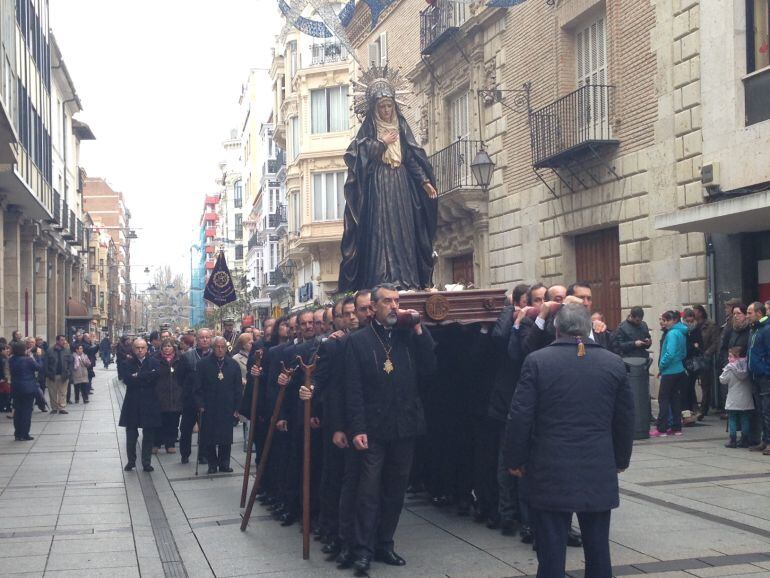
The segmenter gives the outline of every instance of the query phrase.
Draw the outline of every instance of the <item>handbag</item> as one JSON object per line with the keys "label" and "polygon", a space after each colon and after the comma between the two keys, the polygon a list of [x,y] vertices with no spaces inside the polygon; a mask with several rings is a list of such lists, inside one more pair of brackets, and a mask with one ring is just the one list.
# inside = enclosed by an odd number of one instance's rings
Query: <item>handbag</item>
{"label": "handbag", "polygon": [[691,375],[696,375],[703,372],[707,368],[708,364],[707,359],[703,356],[697,356],[691,358],[685,359],[684,363],[687,373]]}

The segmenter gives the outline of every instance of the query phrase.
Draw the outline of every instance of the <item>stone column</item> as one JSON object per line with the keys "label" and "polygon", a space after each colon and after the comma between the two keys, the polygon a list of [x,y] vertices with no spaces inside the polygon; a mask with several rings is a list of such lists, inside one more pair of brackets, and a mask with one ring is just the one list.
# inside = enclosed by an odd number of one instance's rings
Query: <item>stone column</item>
{"label": "stone column", "polygon": [[23,330],[20,305],[20,221],[21,211],[17,207],[9,206],[4,215],[4,231],[5,235],[4,244],[4,296],[3,305],[5,312],[5,329],[9,341],[12,330]]}
{"label": "stone column", "polygon": [[35,323],[34,332],[35,336],[42,336],[46,341],[50,342],[53,336],[49,334],[48,329],[49,303],[48,272],[48,250],[49,244],[41,239],[37,239],[34,245],[34,259],[33,263],[34,279],[34,315]]}
{"label": "stone column", "polygon": [[480,288],[490,288],[489,247],[489,222],[488,215],[484,213],[477,213],[474,219],[473,225],[474,273],[476,281],[475,285]]}
{"label": "stone column", "polygon": [[34,245],[37,229],[33,223],[25,223],[21,228],[19,255],[20,279],[20,314],[21,322],[20,329],[25,337],[34,336],[35,327],[34,306],[35,288],[34,283],[35,279],[34,268]]}
{"label": "stone column", "polygon": [[59,261],[58,254],[55,248],[52,248],[47,251],[47,266],[46,270],[48,311],[47,320],[47,332],[49,339],[49,346],[59,332],[58,327],[58,320],[60,308],[59,297],[60,292],[59,285]]}

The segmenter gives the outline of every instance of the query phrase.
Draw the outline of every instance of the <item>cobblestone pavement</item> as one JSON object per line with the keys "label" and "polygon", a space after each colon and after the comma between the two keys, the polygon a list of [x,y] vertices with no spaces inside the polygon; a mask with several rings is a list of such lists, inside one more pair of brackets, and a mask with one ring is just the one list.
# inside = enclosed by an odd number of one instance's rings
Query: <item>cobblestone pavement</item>
{"label": "cobblestone pavement", "polygon": [[[116,426],[122,394],[113,370],[98,369],[91,404],[69,406],[70,415],[33,414],[32,442],[14,442],[11,419],[0,423],[0,547],[1,576],[120,576],[206,576],[320,577],[353,575],[325,562],[316,542],[309,561],[302,561],[299,527],[282,528],[257,507],[247,532],[240,533],[241,445],[234,446],[235,474],[194,477],[194,464],[181,465],[178,455],[156,455],[154,474],[121,471],[125,460],[124,431]],[[637,443],[630,468],[622,477],[622,507],[614,513],[611,537],[614,568],[617,576],[770,576],[770,457],[724,448],[724,422],[708,417],[704,424],[686,430],[684,437],[648,440]],[[397,550],[409,561],[405,569],[373,565],[371,577],[500,577],[533,575],[537,561],[531,548],[457,515],[450,509],[436,509],[420,497],[408,500],[396,538]],[[582,568],[582,550],[569,548],[568,569]],[[577,569],[570,576],[583,576]]]}

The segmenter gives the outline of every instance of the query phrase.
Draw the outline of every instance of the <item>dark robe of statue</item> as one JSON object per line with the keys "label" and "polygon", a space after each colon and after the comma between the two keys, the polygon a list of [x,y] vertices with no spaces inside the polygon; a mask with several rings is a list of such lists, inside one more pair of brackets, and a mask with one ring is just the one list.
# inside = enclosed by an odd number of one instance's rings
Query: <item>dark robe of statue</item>
{"label": "dark robe of statue", "polygon": [[387,146],[378,138],[376,119],[376,103],[372,102],[364,122],[344,155],[348,173],[344,189],[346,204],[344,219],[344,232],[341,245],[342,260],[340,268],[339,291],[353,291],[373,287],[381,283],[393,283],[401,289],[419,289],[432,286],[433,246],[437,224],[437,199],[429,197],[422,186],[426,183],[435,184],[433,170],[425,152],[416,142],[408,123],[396,108],[393,115],[397,118],[402,162],[396,169],[382,161]]}

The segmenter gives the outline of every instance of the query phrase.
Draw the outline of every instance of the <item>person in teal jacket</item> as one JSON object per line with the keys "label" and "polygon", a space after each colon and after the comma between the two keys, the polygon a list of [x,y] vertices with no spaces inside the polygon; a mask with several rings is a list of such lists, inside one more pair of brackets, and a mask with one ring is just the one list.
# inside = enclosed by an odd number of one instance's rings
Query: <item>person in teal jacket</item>
{"label": "person in teal jacket", "polygon": [[[659,411],[656,427],[649,433],[653,437],[659,437],[669,435],[682,435],[681,408],[681,389],[687,385],[687,376],[684,365],[684,360],[687,354],[687,340],[688,328],[680,319],[679,313],[675,311],[666,311],[661,317],[663,326],[667,331],[662,346],[658,364],[660,381],[660,387],[658,395]],[[672,428],[668,429],[668,422],[670,413],[672,418]]]}

